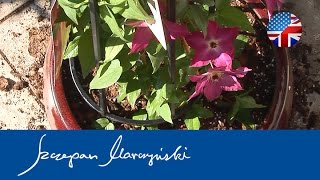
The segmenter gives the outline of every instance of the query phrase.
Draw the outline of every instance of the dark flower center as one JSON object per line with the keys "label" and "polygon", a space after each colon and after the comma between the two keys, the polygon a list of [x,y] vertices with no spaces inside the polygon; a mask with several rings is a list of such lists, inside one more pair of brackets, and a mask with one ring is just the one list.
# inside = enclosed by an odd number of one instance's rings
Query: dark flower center
{"label": "dark flower center", "polygon": [[211,48],[216,48],[218,44],[216,42],[212,41],[209,43],[209,44]]}
{"label": "dark flower center", "polygon": [[212,72],[208,75],[208,79],[212,81],[217,81],[221,78],[222,74],[223,73],[219,72],[214,71]]}

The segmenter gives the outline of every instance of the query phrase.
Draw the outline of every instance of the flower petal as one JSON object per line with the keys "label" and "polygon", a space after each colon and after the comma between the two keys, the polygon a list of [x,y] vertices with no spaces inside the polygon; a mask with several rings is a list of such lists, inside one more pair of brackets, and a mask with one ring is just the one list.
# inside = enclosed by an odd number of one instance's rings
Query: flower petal
{"label": "flower petal", "polygon": [[193,75],[189,77],[190,81],[195,82],[197,82],[203,79],[205,76],[206,75],[202,74],[200,75]]}
{"label": "flower petal", "polygon": [[219,28],[216,33],[216,38],[217,36],[216,40],[219,41],[219,45],[220,43],[223,44],[225,43],[232,44],[234,40],[235,40],[239,33],[239,28]]}
{"label": "flower petal", "polygon": [[191,33],[188,37],[187,35],[186,40],[189,46],[194,49],[197,50],[203,51],[205,49],[209,48],[209,46],[207,42],[208,41],[205,41],[203,33],[199,32],[195,32]]}
{"label": "flower petal", "polygon": [[222,52],[219,47],[214,49],[208,48],[201,51],[196,51],[196,52],[192,60],[192,62],[191,66],[194,67],[202,67],[207,65],[211,62],[215,61],[220,56]]}
{"label": "flower petal", "polygon": [[238,81],[236,77],[234,76],[228,75],[226,74],[222,76],[219,83],[220,83],[221,86],[224,91],[236,91],[243,90],[242,86],[241,85]]}
{"label": "flower petal", "polygon": [[216,60],[215,58],[214,65],[217,67],[226,67],[227,70],[231,70],[232,68],[232,58],[230,57],[231,56],[225,53],[222,53]]}
{"label": "flower petal", "polygon": [[131,52],[130,50],[130,54],[133,53],[138,52],[146,48],[153,37],[153,34],[149,28],[141,27],[139,28],[137,28],[133,38]]}
{"label": "flower petal", "polygon": [[241,67],[231,72],[235,73],[233,74],[239,78],[243,78],[247,73],[248,72],[252,71],[253,70],[246,67]]}
{"label": "flower petal", "polygon": [[202,67],[207,65],[215,59],[218,55],[215,51],[215,50],[207,48],[207,49],[202,50],[200,51],[196,51],[194,56],[192,60],[191,67]]}
{"label": "flower petal", "polygon": [[219,27],[218,23],[214,21],[209,21],[208,24],[207,31],[206,40],[208,41],[213,39],[217,39],[218,37],[217,30],[218,32]]}
{"label": "flower petal", "polygon": [[176,23],[174,23],[170,21],[166,20],[164,24],[166,28],[171,40],[175,40],[175,39],[180,37],[184,37],[190,34],[190,32],[189,32],[187,27],[183,25],[180,25]]}
{"label": "flower petal", "polygon": [[216,99],[221,95],[222,91],[221,85],[220,87],[216,82],[208,81],[207,80],[207,84],[205,86],[203,91],[205,96],[206,97],[208,101],[212,101]]}
{"label": "flower petal", "polygon": [[197,96],[203,92],[203,89],[206,84],[207,81],[205,80],[201,81],[198,81],[197,85],[196,83],[195,91],[189,98],[189,100]]}

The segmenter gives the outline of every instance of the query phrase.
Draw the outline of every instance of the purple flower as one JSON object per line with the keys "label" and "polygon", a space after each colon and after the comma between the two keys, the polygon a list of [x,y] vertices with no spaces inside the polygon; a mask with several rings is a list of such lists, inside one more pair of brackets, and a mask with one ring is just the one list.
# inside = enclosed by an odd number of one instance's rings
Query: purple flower
{"label": "purple flower", "polygon": [[199,94],[203,94],[210,101],[217,99],[221,95],[222,91],[238,91],[243,89],[241,85],[236,78],[241,78],[245,76],[247,72],[252,70],[245,67],[242,67],[235,70],[231,70],[232,64],[232,60],[230,56],[226,53],[222,53],[219,58],[215,61],[215,67],[211,68],[205,73],[200,75],[196,75],[190,76],[190,80],[197,83],[195,88],[195,92],[189,97],[189,100],[199,95]]}
{"label": "purple flower", "polygon": [[224,58],[221,55],[224,53],[232,57],[234,52],[233,42],[236,38],[238,34],[239,30],[238,28],[227,28],[219,27],[215,21],[209,21],[206,35],[202,32],[194,32],[190,34],[192,35],[185,37],[188,43],[191,48],[195,49],[195,56],[193,57],[191,66],[196,67],[200,67],[208,65],[210,62],[219,61],[220,58]]}

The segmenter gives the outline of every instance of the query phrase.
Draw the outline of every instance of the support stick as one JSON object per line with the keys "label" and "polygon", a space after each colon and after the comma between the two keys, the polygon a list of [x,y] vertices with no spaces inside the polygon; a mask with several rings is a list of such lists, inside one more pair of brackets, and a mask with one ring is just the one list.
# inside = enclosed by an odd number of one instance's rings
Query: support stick
{"label": "support stick", "polygon": [[[96,0],[90,0],[89,3],[90,13],[91,23],[92,33],[94,52],[95,60],[96,64],[96,68],[98,69],[100,65],[100,61],[102,60],[101,55],[100,37],[99,28],[98,23],[99,25],[99,20],[98,5]],[[105,95],[105,91],[103,90],[99,90],[99,98],[100,96],[99,102],[100,100],[99,105],[101,109],[102,115],[105,115],[106,111],[105,110],[105,100],[106,102]]]}
{"label": "support stick", "polygon": [[[175,84],[176,82],[176,61],[175,46],[175,42],[174,40],[170,40],[169,42],[168,49],[169,67],[169,76],[172,84]],[[174,0],[167,0],[167,15],[168,20],[172,22],[176,22],[176,1]],[[171,103],[170,107],[172,114],[173,118],[175,115],[175,105]]]}

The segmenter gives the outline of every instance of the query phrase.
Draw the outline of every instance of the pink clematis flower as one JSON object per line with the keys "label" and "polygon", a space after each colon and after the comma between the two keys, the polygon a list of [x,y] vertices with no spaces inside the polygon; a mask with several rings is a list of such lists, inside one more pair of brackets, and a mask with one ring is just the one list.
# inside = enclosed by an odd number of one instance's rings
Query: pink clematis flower
{"label": "pink clematis flower", "polygon": [[210,101],[217,99],[221,95],[222,91],[238,91],[243,89],[241,85],[236,78],[241,78],[245,76],[251,69],[244,67],[239,68],[235,70],[232,70],[232,60],[230,56],[223,52],[219,59],[216,60],[214,65],[217,67],[210,68],[206,73],[200,75],[196,75],[190,76],[190,80],[197,83],[195,88],[195,92],[189,97],[189,100],[197,96],[202,93],[203,93],[206,98]]}
{"label": "pink clematis flower", "polygon": [[[136,31],[135,31],[132,43],[132,47],[130,53],[135,53],[144,50],[148,45],[152,39],[156,39],[154,35],[150,29],[145,21],[130,21],[126,24],[131,26],[136,27]],[[189,35],[190,33],[188,30],[186,26],[171,22],[172,21],[164,20],[164,29],[167,41],[170,40],[174,40],[177,38],[183,37]]]}
{"label": "pink clematis flower", "polygon": [[188,43],[191,48],[195,49],[195,55],[192,60],[191,67],[200,67],[208,65],[210,62],[219,61],[219,60],[224,52],[233,58],[234,49],[233,42],[236,38],[238,34],[239,30],[238,28],[225,28],[219,27],[216,21],[209,21],[207,30],[207,34],[205,35],[201,32],[194,32],[189,36],[185,37]]}

